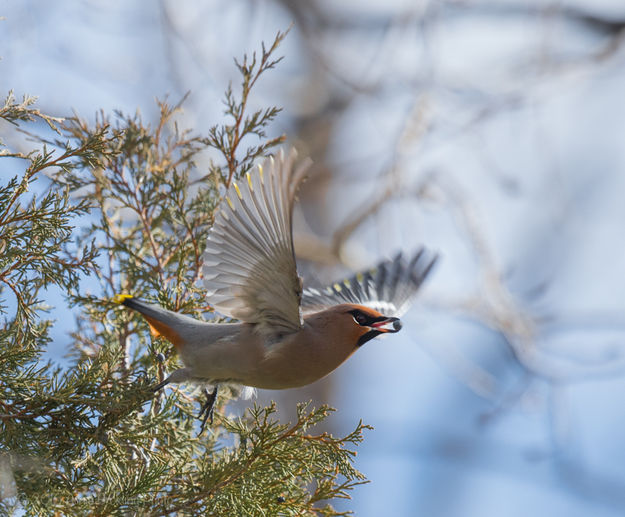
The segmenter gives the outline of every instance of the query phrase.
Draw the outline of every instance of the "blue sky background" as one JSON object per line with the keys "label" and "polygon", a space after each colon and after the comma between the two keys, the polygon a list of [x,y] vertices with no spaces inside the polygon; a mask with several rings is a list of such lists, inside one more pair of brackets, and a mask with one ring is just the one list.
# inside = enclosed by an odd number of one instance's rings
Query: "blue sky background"
{"label": "blue sky background", "polygon": [[[357,466],[372,480],[339,506],[362,516],[618,516],[625,506],[625,446],[622,438],[625,412],[621,397],[625,386],[625,239],[625,145],[625,52],[622,41],[625,4],[618,0],[501,2],[461,1],[278,2],[155,2],[123,1],[47,2],[35,0],[0,4],[0,87],[37,95],[43,112],[62,117],[74,111],[92,120],[97,110],[141,111],[146,120],[157,116],[155,97],[177,100],[190,90],[182,123],[202,134],[223,118],[221,99],[228,81],[237,78],[232,58],[255,50],[293,22],[293,30],[280,49],[285,61],[258,84],[252,105],[276,104],[285,107],[271,131],[284,133],[318,164],[319,177],[307,182],[297,214],[296,240],[304,246],[315,236],[326,243],[352,216],[387,192],[380,209],[368,216],[342,246],[333,266],[303,260],[303,272],[327,281],[403,249],[411,251],[423,243],[441,253],[441,261],[399,334],[369,343],[327,379],[307,389],[259,393],[260,401],[279,398],[286,419],[296,400],[327,402],[340,409],[329,423],[334,433],[348,433],[361,418],[375,427],[358,451]],[[71,321],[58,294],[50,292],[50,302],[58,307],[49,356],[62,362],[70,343]]]}

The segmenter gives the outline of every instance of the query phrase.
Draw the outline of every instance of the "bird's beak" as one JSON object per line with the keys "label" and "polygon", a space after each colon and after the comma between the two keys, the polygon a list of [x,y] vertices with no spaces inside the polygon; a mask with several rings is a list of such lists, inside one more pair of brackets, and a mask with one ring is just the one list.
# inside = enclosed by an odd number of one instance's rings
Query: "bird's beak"
{"label": "bird's beak", "polygon": [[402,324],[399,318],[392,317],[382,319],[371,324],[370,327],[375,330],[382,333],[395,333],[402,329]]}
{"label": "bird's beak", "polygon": [[372,329],[360,336],[356,346],[361,346],[368,341],[383,333],[397,333],[402,327],[401,321],[395,317],[380,317],[365,328]]}

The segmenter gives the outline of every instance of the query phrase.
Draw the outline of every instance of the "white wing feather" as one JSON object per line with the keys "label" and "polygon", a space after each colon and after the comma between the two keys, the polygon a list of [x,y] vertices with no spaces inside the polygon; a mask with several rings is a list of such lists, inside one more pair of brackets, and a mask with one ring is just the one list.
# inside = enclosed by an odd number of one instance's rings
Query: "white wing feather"
{"label": "white wing feather", "polygon": [[244,322],[258,325],[260,330],[269,334],[275,334],[297,331],[302,325],[300,304],[302,291],[301,280],[297,273],[292,238],[292,215],[297,189],[309,165],[308,161],[295,167],[296,152],[291,150],[287,157],[281,150],[275,159],[267,159],[262,166],[255,167],[239,184],[233,182],[221,204],[210,232],[204,258],[203,273],[210,303],[218,312]]}

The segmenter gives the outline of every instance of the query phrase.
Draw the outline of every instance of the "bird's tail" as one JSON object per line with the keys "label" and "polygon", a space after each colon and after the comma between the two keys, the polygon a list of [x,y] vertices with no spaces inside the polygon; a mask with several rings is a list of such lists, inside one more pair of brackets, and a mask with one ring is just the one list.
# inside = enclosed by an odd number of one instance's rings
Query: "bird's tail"
{"label": "bird's tail", "polygon": [[181,331],[183,331],[185,326],[193,325],[197,323],[193,318],[165,309],[157,305],[149,304],[130,295],[124,294],[118,294],[113,299],[114,302],[127,307],[140,313],[145,319],[149,325],[152,335],[156,337],[161,336],[168,340],[177,347],[183,346],[184,342],[181,336]]}

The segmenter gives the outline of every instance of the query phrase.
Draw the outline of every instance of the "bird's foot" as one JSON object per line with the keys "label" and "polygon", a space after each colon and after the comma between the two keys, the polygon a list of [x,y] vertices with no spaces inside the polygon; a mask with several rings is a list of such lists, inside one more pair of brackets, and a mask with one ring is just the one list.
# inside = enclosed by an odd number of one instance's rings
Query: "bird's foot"
{"label": "bird's foot", "polygon": [[160,390],[169,383],[169,379],[167,379],[151,387],[152,392],[156,392]]}
{"label": "bird's foot", "polygon": [[205,387],[203,391],[206,397],[206,400],[199,412],[198,417],[202,419],[202,422],[200,430],[200,434],[202,433],[205,427],[207,421],[210,419],[210,424],[213,425],[214,409],[214,404],[215,404],[218,392],[218,385],[215,386],[212,392],[209,392]]}

